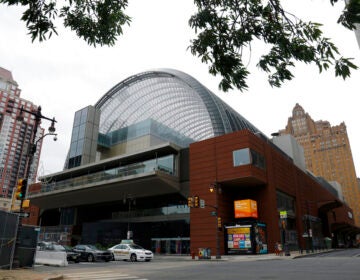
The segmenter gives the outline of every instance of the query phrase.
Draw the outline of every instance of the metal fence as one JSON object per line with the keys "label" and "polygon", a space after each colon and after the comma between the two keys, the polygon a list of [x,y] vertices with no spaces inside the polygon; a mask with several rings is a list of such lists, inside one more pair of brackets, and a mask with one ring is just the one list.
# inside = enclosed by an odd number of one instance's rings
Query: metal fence
{"label": "metal fence", "polygon": [[16,214],[3,211],[0,210],[0,269],[7,268],[11,268],[14,256],[15,250],[17,230],[19,222],[19,216]]}

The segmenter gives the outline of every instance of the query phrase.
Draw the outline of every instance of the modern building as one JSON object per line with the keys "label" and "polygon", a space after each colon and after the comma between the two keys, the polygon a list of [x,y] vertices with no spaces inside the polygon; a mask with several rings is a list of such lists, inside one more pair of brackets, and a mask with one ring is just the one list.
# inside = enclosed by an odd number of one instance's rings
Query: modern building
{"label": "modern building", "polygon": [[288,134],[292,135],[304,149],[305,155],[306,168],[316,175],[324,178],[328,181],[337,181],[342,187],[342,191],[346,202],[354,211],[354,218],[357,225],[360,225],[360,191],[358,185],[349,139],[347,133],[346,126],[344,122],[336,126],[331,126],[328,121],[314,121],[310,116],[299,104],[296,104],[292,111],[292,115],[289,119],[285,129],[280,131],[280,135]]}
{"label": "modern building", "polygon": [[[333,214],[347,231],[346,237],[352,238],[352,231],[356,231],[352,221],[342,213],[351,213],[351,209],[345,209],[332,187],[326,188],[316,179],[294,165],[293,160],[276,146],[252,124],[192,77],[182,72],[168,69],[161,69],[141,73],[130,77],[114,86],[93,106],[88,106],[76,112],[69,151],[63,171],[42,177],[41,182],[31,186],[29,199],[40,208],[39,221],[42,239],[74,244],[79,242],[98,243],[108,246],[130,238],[157,253],[188,254],[201,247],[210,247],[213,253],[218,243],[222,254],[227,253],[223,224],[236,227],[238,220],[233,217],[235,200],[255,200],[258,206],[257,217],[250,218],[251,226],[256,224],[257,230],[268,234],[271,252],[273,243],[285,236],[291,236],[294,247],[301,243],[303,217],[307,219],[309,226],[319,220],[317,209],[321,208],[322,217],[329,211],[342,209],[340,214]],[[279,209],[286,212],[289,225],[280,233],[278,225]],[[209,186],[220,186],[223,192],[219,199],[219,209],[209,191]],[[334,234],[334,240],[345,237],[334,225],[331,230],[329,225],[325,234]],[[192,197],[205,208],[192,208],[190,201]],[[308,214],[304,215],[304,201],[309,201]],[[321,202],[313,193],[318,187],[322,198]],[[222,222],[210,215],[215,209],[217,218],[222,217]],[[223,229],[221,238],[214,222]],[[244,155],[247,161],[244,166],[242,159]],[[308,232],[312,235],[311,228],[307,226]],[[239,166],[231,167],[234,161]],[[291,233],[284,232],[291,227]],[[277,198],[281,207],[277,207]],[[225,173],[232,173],[230,178]],[[215,244],[215,236],[219,236]]]}
{"label": "modern building", "polygon": [[[17,184],[17,180],[24,177],[27,165],[29,144],[33,134],[35,121],[31,114],[23,112],[21,121],[18,118],[22,108],[29,111],[36,111],[38,107],[31,102],[20,97],[21,91],[13,77],[11,72],[5,69],[0,67],[0,156],[0,183],[1,191],[0,196],[6,198],[12,198],[13,189]],[[29,183],[35,182],[42,142],[43,141],[37,141],[38,148],[33,158],[33,163],[30,170],[29,179]],[[43,129],[38,129],[36,138],[40,138],[43,134]]]}

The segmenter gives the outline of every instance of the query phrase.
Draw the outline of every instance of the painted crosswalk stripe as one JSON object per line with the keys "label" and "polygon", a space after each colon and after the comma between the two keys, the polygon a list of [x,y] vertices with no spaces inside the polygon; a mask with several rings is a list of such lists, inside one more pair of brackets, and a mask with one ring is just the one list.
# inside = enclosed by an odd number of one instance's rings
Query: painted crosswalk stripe
{"label": "painted crosswalk stripe", "polygon": [[[102,271],[86,272],[75,272],[70,274],[73,275],[86,275],[97,274],[101,273],[104,274],[109,273],[113,273],[115,272],[110,270],[108,271]],[[71,275],[69,274],[64,274],[67,275]]]}
{"label": "painted crosswalk stripe", "polygon": [[66,276],[65,279],[78,279],[78,280],[82,279],[86,279],[88,280],[93,279],[110,280],[119,280],[134,279],[139,280],[139,277],[135,276],[129,276],[113,275],[115,276],[100,275],[92,276],[85,275],[81,276],[77,276],[71,277]]}
{"label": "painted crosswalk stripe", "polygon": [[129,279],[144,280],[148,280],[144,278],[140,278],[136,276],[132,276],[128,274],[124,274],[112,271],[97,271],[95,272],[77,272],[65,274],[63,274],[64,279],[80,280],[84,279],[89,280],[95,279],[110,280],[124,280]]}

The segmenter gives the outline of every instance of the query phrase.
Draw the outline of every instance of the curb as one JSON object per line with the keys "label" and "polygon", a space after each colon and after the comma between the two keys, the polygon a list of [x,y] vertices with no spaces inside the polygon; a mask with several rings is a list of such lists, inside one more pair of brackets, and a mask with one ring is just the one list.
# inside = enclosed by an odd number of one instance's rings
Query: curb
{"label": "curb", "polygon": [[303,258],[315,255],[322,254],[326,254],[334,251],[334,249],[330,249],[326,250],[317,252],[313,252],[309,253],[300,254],[294,257],[294,259],[297,258]]}
{"label": "curb", "polygon": [[63,280],[63,278],[64,280],[63,275],[58,275],[54,276],[51,276],[43,279],[46,280]]}

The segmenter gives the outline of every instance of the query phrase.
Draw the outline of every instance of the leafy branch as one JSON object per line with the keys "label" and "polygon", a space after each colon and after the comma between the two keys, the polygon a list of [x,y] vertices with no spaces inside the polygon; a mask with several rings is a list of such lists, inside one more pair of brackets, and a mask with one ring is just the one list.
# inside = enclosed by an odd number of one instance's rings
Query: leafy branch
{"label": "leafy branch", "polygon": [[[328,38],[324,38],[320,29],[321,24],[302,21],[283,9],[280,0],[270,0],[266,1],[256,0],[194,0],[199,11],[189,19],[189,24],[197,34],[197,38],[191,41],[191,53],[201,58],[202,62],[209,64],[209,72],[214,75],[220,75],[222,79],[219,86],[224,92],[236,88],[242,91],[248,88],[246,81],[249,73],[243,62],[243,50],[247,47],[251,53],[251,43],[258,39],[270,46],[270,51],[260,57],[257,65],[260,69],[269,73],[268,80],[271,86],[280,87],[286,80],[290,80],[294,77],[291,71],[295,65],[295,61],[300,61],[306,63],[315,63],[321,72],[333,65],[336,76],[349,77],[351,69],[357,69],[356,65],[350,62],[350,58],[337,57],[339,53],[338,49]],[[355,23],[360,22],[360,11],[359,0],[353,0],[349,2],[339,20],[345,27],[352,29]],[[330,0],[332,5],[338,0]]]}
{"label": "leafy branch", "polygon": [[[279,87],[286,81],[290,80],[294,77],[292,71],[296,61],[315,64],[320,72],[334,67],[335,76],[340,76],[344,79],[350,76],[351,70],[359,68],[351,60],[340,55],[339,51],[329,38],[324,37],[321,30],[321,24],[312,22],[305,22],[283,9],[280,0],[193,0],[199,11],[189,19],[189,24],[195,31],[198,37],[191,41],[189,48],[192,54],[199,57],[202,62],[209,65],[209,71],[213,76],[220,75],[222,79],[219,86],[224,92],[234,88],[242,91],[248,88],[246,81],[249,75],[248,66],[242,61],[247,53],[251,58],[252,42],[260,40],[269,46],[269,51],[261,56],[257,64],[258,68],[268,73],[268,81],[271,86]],[[25,22],[33,41],[37,39],[43,41],[51,38],[52,34],[58,34],[54,21],[58,18],[63,19],[64,26],[69,28],[90,45],[97,46],[114,45],[117,39],[123,32],[123,26],[131,23],[131,18],[124,13],[128,4],[128,0],[0,0],[0,4],[15,5],[21,5],[27,7],[21,18]],[[348,0],[337,22],[352,31],[360,21],[360,0]],[[330,5],[335,5],[339,0],[330,0]]]}

